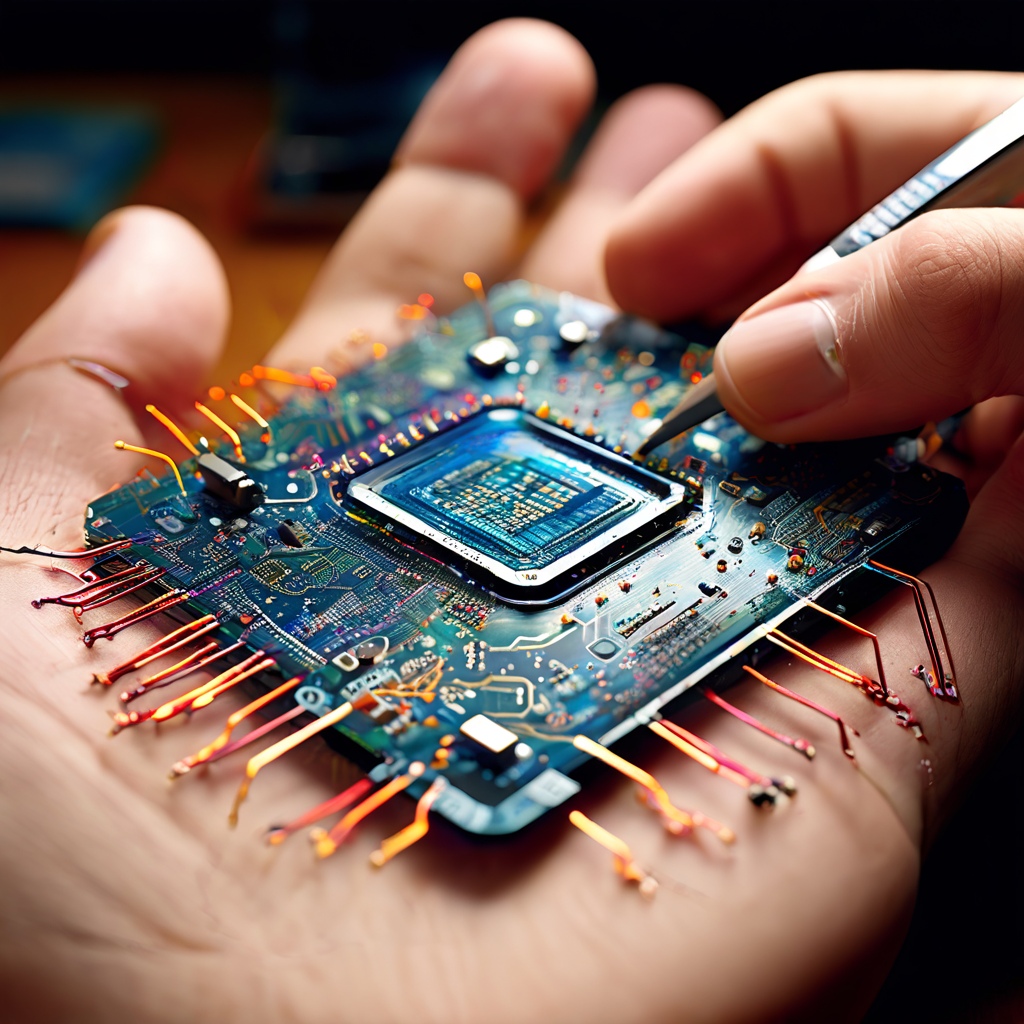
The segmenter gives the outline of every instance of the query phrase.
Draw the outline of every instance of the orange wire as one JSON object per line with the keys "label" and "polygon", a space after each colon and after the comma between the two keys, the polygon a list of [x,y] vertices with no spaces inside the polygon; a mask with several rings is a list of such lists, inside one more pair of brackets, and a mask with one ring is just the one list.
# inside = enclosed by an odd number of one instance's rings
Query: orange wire
{"label": "orange wire", "polygon": [[646,790],[663,818],[667,829],[674,834],[684,834],[696,826],[703,826],[714,832],[723,842],[730,843],[735,839],[734,833],[725,826],[699,812],[688,813],[677,808],[671,803],[665,790],[652,775],[586,736],[578,735],[573,738],[573,745],[578,749],[603,761],[637,783]]}
{"label": "orange wire", "polygon": [[569,821],[586,835],[604,847],[613,854],[615,870],[626,879],[632,881],[642,882],[649,877],[637,864],[628,845],[621,839],[608,831],[576,809],[569,813]]}
{"label": "orange wire", "polygon": [[309,738],[339,722],[353,710],[352,702],[345,702],[337,708],[260,752],[248,761],[246,767],[246,776],[239,788],[229,815],[229,823],[233,828],[237,823],[239,808],[246,798],[252,781],[262,768]]}
{"label": "orange wire", "polygon": [[295,676],[275,689],[264,694],[238,711],[229,716],[223,731],[217,738],[194,754],[187,757],[176,763],[172,769],[171,778],[176,778],[197,765],[205,762],[228,743],[233,730],[243,720],[280,696],[297,686],[304,676]]}
{"label": "orange wire", "polygon": [[247,403],[237,395],[233,393],[229,396],[233,404],[252,419],[260,426],[265,429],[269,428],[269,422]]}
{"label": "orange wire", "polygon": [[137,446],[119,440],[114,443],[116,448],[143,454],[163,460],[171,467],[182,494],[187,500],[188,496],[183,484],[182,478],[175,462],[166,454],[150,449]]}
{"label": "orange wire", "polygon": [[872,642],[876,660],[876,664],[879,675],[879,683],[884,695],[888,696],[888,689],[883,666],[879,642],[876,634],[843,617],[837,613],[825,608],[806,598],[805,605],[815,610],[852,630],[862,636],[869,638]]}
{"label": "orange wire", "polygon": [[228,436],[232,442],[236,456],[240,462],[245,462],[245,458],[241,448],[241,442],[238,433],[211,410],[197,400],[194,404],[196,409],[205,416]]}
{"label": "orange wire", "polygon": [[425,836],[429,829],[428,811],[448,784],[445,778],[438,776],[417,802],[414,821],[394,835],[383,840],[380,847],[370,855],[370,863],[379,868],[389,860]]}
{"label": "orange wire", "polygon": [[181,429],[168,417],[153,405],[150,404],[145,407],[148,412],[172,433],[174,437],[188,449],[192,455],[197,456],[201,453],[187,437]]}
{"label": "orange wire", "polygon": [[393,779],[350,811],[328,832],[322,829],[311,830],[310,837],[315,845],[317,853],[322,858],[331,855],[350,833],[356,824],[399,792],[407,787],[426,770],[422,762],[412,762],[407,773]]}

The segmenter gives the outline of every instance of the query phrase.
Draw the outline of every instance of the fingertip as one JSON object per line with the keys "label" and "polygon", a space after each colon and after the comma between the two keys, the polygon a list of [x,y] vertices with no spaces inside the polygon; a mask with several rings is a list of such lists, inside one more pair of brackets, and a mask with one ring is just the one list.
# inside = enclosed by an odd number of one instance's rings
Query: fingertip
{"label": "fingertip", "polygon": [[51,308],[22,337],[0,363],[0,373],[8,375],[26,367],[73,357],[97,362],[127,377],[132,384],[123,394],[138,409],[154,398],[171,407],[182,404],[220,355],[229,313],[228,289],[222,266],[209,242],[180,215],[152,207],[135,206],[118,210],[101,220],[87,239],[76,275]]}
{"label": "fingertip", "polygon": [[610,107],[588,147],[576,171],[575,184],[618,191],[631,196],[636,194],[666,167],[722,121],[721,112],[708,98],[693,89],[673,84],[656,84],[639,88],[625,95]]}
{"label": "fingertip", "polygon": [[589,54],[573,36],[555,25],[535,19],[515,18],[496,22],[477,32],[459,49],[423,103],[395,154],[397,163],[425,163],[489,175],[503,181],[526,201],[536,194],[556,168],[568,144],[593,100],[597,78]]}

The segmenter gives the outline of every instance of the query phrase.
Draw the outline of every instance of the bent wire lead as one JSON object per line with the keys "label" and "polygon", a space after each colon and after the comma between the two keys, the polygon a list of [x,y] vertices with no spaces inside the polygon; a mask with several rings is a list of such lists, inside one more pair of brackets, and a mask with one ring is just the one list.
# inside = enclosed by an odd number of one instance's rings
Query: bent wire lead
{"label": "bent wire lead", "polygon": [[419,799],[416,805],[414,821],[394,835],[383,840],[380,847],[370,854],[369,861],[375,867],[381,867],[394,857],[421,839],[428,833],[429,825],[428,815],[431,808],[447,786],[447,780],[442,776],[437,776]]}
{"label": "bent wire lead", "polygon": [[113,714],[113,735],[125,728],[151,720],[159,722],[169,720],[185,711],[196,710],[198,701],[206,697],[210,698],[276,665],[274,659],[266,657],[264,651],[257,651],[241,662],[201,685],[155,708],[141,711],[117,712]]}
{"label": "bent wire lead", "polygon": [[216,641],[212,641],[202,647],[197,649],[178,662],[143,679],[132,690],[120,692],[119,699],[124,703],[128,703],[153,690],[165,687],[214,663],[236,652],[248,649],[242,641],[221,648]]}
{"label": "bent wire lead", "polygon": [[175,589],[156,598],[132,612],[112,621],[91,629],[84,634],[82,640],[86,647],[91,647],[97,639],[111,639],[122,631],[159,613],[168,611],[173,607],[187,600],[190,596],[188,592],[180,589]]}
{"label": "bent wire lead", "polygon": [[426,766],[421,762],[412,762],[404,773],[395,777],[351,810],[329,831],[319,828],[311,830],[310,837],[318,856],[322,858],[329,856],[347,839],[357,824],[369,814],[406,788],[422,775]]}
{"label": "bent wire lead", "polygon": [[859,737],[857,730],[847,725],[839,715],[819,704],[782,686],[748,665],[743,665],[742,669],[759,681],[782,695],[822,714],[837,723],[839,730],[841,746],[844,754],[851,760],[855,760],[855,755],[847,735],[847,730]]}
{"label": "bent wire lead", "polygon": [[115,573],[89,582],[84,586],[75,591],[53,597],[39,598],[31,601],[31,606],[38,609],[47,604],[61,605],[72,608],[117,588],[127,581],[142,577],[160,570],[144,561]]}
{"label": "bent wire lead", "polygon": [[802,754],[809,760],[813,760],[816,752],[814,747],[805,739],[799,738],[795,739],[764,724],[754,717],[734,706],[712,690],[703,686],[701,692],[706,699],[739,720]]}
{"label": "bent wire lead", "polygon": [[676,835],[687,835],[696,827],[703,827],[711,831],[723,842],[728,844],[734,842],[735,836],[731,829],[697,811],[683,811],[673,805],[664,789],[652,775],[601,745],[585,736],[578,735],[572,740],[575,747],[601,760],[638,784],[646,794],[647,804],[661,815],[666,830]]}
{"label": "bent wire lead", "polygon": [[197,752],[175,763],[171,771],[172,779],[184,774],[192,768],[208,761],[219,751],[229,743],[233,731],[237,725],[275,700],[290,692],[302,682],[304,676],[295,676],[274,689],[262,695],[229,716],[222,732],[217,738]]}
{"label": "bent wire lead", "polygon": [[93,682],[108,686],[130,672],[143,667],[150,662],[174,651],[218,627],[218,617],[213,614],[207,614],[185,624],[154,642],[126,661],[105,672],[97,671],[93,676]]}
{"label": "bent wire lead", "polygon": [[795,781],[789,776],[774,778],[753,770],[725,754],[712,744],[673,722],[663,719],[650,723],[649,728],[702,766],[746,790],[749,798],[755,805],[776,804],[782,794],[792,798],[797,792]]}
{"label": "bent wire lead", "polygon": [[625,842],[598,824],[578,810],[572,810],[569,815],[570,822],[578,829],[612,853],[614,870],[626,881],[638,882],[640,894],[651,899],[657,891],[658,883],[655,877],[643,869],[634,858],[629,846]]}
{"label": "bent wire lead", "polygon": [[233,828],[237,824],[239,808],[247,796],[252,782],[262,768],[313,736],[338,723],[353,711],[352,703],[346,702],[322,717],[276,743],[250,759],[246,765],[245,778],[239,788],[229,814],[229,823]]}
{"label": "bent wire lead", "polygon": [[[932,587],[925,581],[909,574],[886,566],[876,560],[870,560],[865,564],[869,568],[912,589],[916,608],[932,666],[931,679],[925,671],[913,673],[923,679],[933,696],[941,697],[957,702],[959,698],[954,673],[952,657],[944,625]],[[944,669],[941,656],[931,624],[928,607],[924,599],[925,589],[931,601],[932,611],[938,623],[949,670]]]}
{"label": "bent wire lead", "polygon": [[267,841],[272,845],[278,845],[295,832],[313,824],[332,814],[342,811],[358,800],[375,785],[368,777],[354,783],[339,794],[325,801],[283,826],[272,826],[267,832]]}

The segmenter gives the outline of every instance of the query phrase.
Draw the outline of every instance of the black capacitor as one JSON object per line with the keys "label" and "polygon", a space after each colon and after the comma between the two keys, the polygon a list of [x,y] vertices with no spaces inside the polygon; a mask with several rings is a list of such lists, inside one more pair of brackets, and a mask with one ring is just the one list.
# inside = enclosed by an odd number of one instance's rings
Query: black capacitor
{"label": "black capacitor", "polygon": [[263,504],[266,498],[265,493],[259,484],[238,467],[211,453],[204,453],[198,457],[197,462],[206,489],[240,512],[247,513]]}

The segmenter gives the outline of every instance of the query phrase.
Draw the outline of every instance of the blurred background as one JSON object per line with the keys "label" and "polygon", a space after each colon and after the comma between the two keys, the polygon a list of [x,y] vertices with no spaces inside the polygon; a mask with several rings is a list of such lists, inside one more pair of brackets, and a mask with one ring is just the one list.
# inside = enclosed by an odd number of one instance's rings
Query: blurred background
{"label": "blurred background", "polygon": [[[1024,70],[1024,6],[1018,2],[842,2],[784,3],[690,2],[540,3],[247,0],[26,0],[0,4],[0,354],[55,299],[73,273],[83,236],[103,213],[126,202],[154,203],[185,215],[209,237],[225,265],[235,305],[229,343],[219,375],[228,376],[259,359],[288,323],[339,230],[386,170],[391,152],[425,92],[459,44],[482,25],[506,16],[537,16],[560,24],[582,41],[596,61],[599,83],[598,107],[578,139],[581,146],[602,110],[630,89],[652,82],[678,82],[703,91],[729,116],[769,90],[806,75],[832,70],[900,67]],[[866,1021],[1024,1022],[1024,883],[1021,878],[1020,769],[1024,740],[1020,735],[973,788],[964,807],[925,865],[918,908],[903,951]]]}

